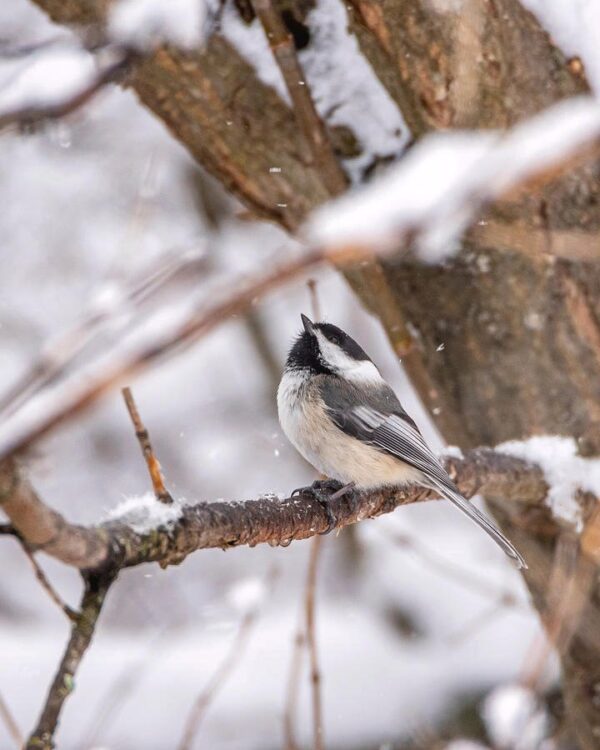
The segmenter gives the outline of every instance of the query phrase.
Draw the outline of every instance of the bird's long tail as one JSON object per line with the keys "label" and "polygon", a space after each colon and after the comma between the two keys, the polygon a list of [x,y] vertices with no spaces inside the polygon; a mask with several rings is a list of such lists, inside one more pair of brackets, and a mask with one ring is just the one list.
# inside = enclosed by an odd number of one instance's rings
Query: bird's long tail
{"label": "bird's long tail", "polygon": [[429,487],[441,493],[440,494],[451,502],[487,533],[508,556],[516,561],[518,568],[523,569],[528,569],[524,559],[512,544],[493,523],[470,502],[465,499],[458,491],[451,481],[443,482],[435,477],[427,477]]}

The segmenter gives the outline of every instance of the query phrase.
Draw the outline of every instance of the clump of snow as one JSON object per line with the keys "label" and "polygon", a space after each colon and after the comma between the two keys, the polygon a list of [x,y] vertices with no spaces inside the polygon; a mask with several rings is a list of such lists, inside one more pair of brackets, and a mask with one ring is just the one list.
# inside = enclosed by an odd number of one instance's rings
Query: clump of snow
{"label": "clump of snow", "polygon": [[541,743],[547,735],[549,727],[549,722],[545,710],[539,706],[539,702],[534,692],[518,684],[508,684],[496,688],[486,697],[482,709],[482,714],[487,731],[493,745],[500,750],[538,750]]}
{"label": "clump of snow", "polygon": [[266,597],[267,591],[264,581],[258,578],[248,578],[237,582],[231,587],[227,593],[227,600],[230,605],[239,612],[242,613],[257,609],[264,601]]}
{"label": "clump of snow", "polygon": [[127,497],[116,507],[107,513],[107,520],[120,522],[127,525],[137,533],[144,534],[162,526],[168,526],[181,519],[183,503],[180,499],[170,504],[159,502],[153,493],[149,492],[143,495]]}
{"label": "clump of snow", "polygon": [[600,134],[600,104],[591,97],[577,97],[562,102],[506,132],[454,132],[433,134],[421,141],[398,163],[369,185],[351,192],[316,210],[304,228],[304,234],[310,243],[331,247],[364,246],[380,251],[393,250],[404,236],[414,235],[417,251],[424,262],[441,262],[456,253],[461,234],[476,217],[482,206],[497,199],[511,189],[543,170],[561,162]]}
{"label": "clump of snow", "polygon": [[307,18],[311,33],[310,44],[298,54],[319,114],[329,125],[344,125],[350,128],[360,143],[362,151],[359,156],[346,162],[352,176],[358,180],[362,175],[362,171],[378,156],[396,156],[403,150],[408,139],[409,131],[398,108],[360,50],[357,39],[348,29],[348,21],[345,5],[337,0],[320,0]]}
{"label": "clump of snow", "polygon": [[253,67],[257,77],[265,84],[273,88],[285,102],[291,105],[291,101],[278,65],[276,63],[268,43],[266,36],[258,19],[249,24],[243,21],[234,3],[230,2],[225,4],[221,15],[220,32]]}
{"label": "clump of snow", "polygon": [[459,739],[451,742],[445,746],[444,750],[489,750],[488,746],[482,744],[471,740],[463,739]]}
{"label": "clump of snow", "polygon": [[152,49],[165,41],[182,48],[193,48],[201,45],[206,15],[204,0],[128,0],[120,0],[111,6],[108,19],[108,30],[112,40],[141,49]]}
{"label": "clump of snow", "polygon": [[574,495],[579,488],[600,497],[600,460],[583,458],[577,454],[577,444],[573,438],[557,436],[534,436],[525,441],[510,441],[497,446],[496,450],[539,465],[542,469],[550,489],[547,500],[554,517],[571,524],[580,530],[581,524],[581,509]]}
{"label": "clump of snow", "polygon": [[403,159],[367,186],[353,191],[316,210],[304,230],[309,241],[324,246],[362,245],[381,250],[393,248],[405,232],[430,225],[436,221],[444,210],[444,203],[454,190],[463,190],[469,179],[483,161],[496,139],[493,134],[471,134],[454,132],[429,136],[417,144]]}
{"label": "clump of snow", "polygon": [[26,109],[55,106],[69,100],[92,83],[97,74],[93,56],[85,50],[74,45],[53,45],[44,48],[23,58],[3,60],[0,64],[0,114]]}
{"label": "clump of snow", "polygon": [[442,456],[447,456],[462,459],[464,458],[464,454],[459,446],[448,445],[444,447],[442,452]]}

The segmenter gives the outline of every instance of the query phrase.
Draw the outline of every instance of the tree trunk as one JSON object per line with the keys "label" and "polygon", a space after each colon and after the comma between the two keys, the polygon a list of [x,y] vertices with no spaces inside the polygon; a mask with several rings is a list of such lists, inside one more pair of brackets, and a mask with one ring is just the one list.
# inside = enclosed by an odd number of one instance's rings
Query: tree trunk
{"label": "tree trunk", "polygon": [[[356,292],[382,322],[395,349],[446,439],[465,448],[543,433],[573,435],[587,455],[600,453],[600,266],[594,258],[600,227],[598,165],[592,161],[542,189],[525,191],[494,207],[469,231],[460,254],[443,266],[428,267],[409,259],[391,260],[365,268],[344,269]],[[440,0],[349,0],[349,23],[374,71],[400,109],[415,139],[440,128],[496,128],[509,126],[564,98],[589,91],[579,60],[567,61],[532,16],[515,0],[466,0],[462,4]],[[127,82],[199,162],[257,215],[295,231],[311,209],[331,196],[321,165],[315,161],[289,104],[256,77],[252,67],[225,39],[213,33],[203,52],[185,53],[164,47],[137,66]],[[590,624],[600,620],[599,591],[595,590],[563,659],[564,689],[571,726],[583,750],[599,747],[600,637],[590,637]],[[499,498],[489,498],[497,517],[533,564],[526,578],[536,604],[543,613],[558,527],[548,512],[537,510],[513,516]],[[84,24],[101,21],[107,5],[103,0],[34,0],[58,22]]]}

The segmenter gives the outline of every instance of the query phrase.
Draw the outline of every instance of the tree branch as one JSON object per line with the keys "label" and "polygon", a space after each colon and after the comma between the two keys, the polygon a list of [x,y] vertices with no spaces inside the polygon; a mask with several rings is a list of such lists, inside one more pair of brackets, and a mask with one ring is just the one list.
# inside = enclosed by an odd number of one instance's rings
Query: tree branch
{"label": "tree branch", "polygon": [[142,453],[145,459],[155,495],[158,501],[167,504],[171,504],[173,500],[170,494],[165,487],[160,465],[153,450],[148,431],[144,425],[141,419],[130,388],[126,387],[122,389],[122,394],[129,414],[131,418]]}
{"label": "tree branch", "polygon": [[68,619],[73,623],[77,620],[78,614],[68,605],[61,598],[48,579],[42,568],[38,563],[33,553],[27,543],[21,541],[21,545],[24,552],[31,564],[38,581],[47,593],[50,598],[63,612]]}
{"label": "tree branch", "polygon": [[[69,524],[61,515],[47,507],[24,479],[19,479],[1,505],[19,534],[33,547],[75,567],[85,570],[121,569],[147,562],[159,562],[162,567],[179,563],[195,550],[267,543],[273,546],[287,544],[292,540],[312,537],[328,528],[327,516],[321,504],[310,496],[287,498],[266,497],[240,502],[203,502],[181,506],[179,517],[166,525],[143,532],[128,526],[126,517],[90,527]],[[531,509],[528,530],[544,535],[555,533],[556,526],[548,522],[550,510],[542,508],[548,489],[540,468],[513,457],[497,453],[489,449],[471,450],[463,459],[448,456],[443,462],[463,495],[469,499],[478,493],[504,508],[509,516],[518,515],[518,511]],[[435,493],[417,486],[404,488],[385,488],[338,498],[330,503],[339,528],[395,510],[398,506],[433,498]],[[11,484],[15,469],[5,463],[0,469],[0,488]]]}
{"label": "tree branch", "polygon": [[114,579],[111,575],[98,576],[94,575],[85,577],[85,587],[81,605],[81,610],[73,624],[70,638],[61,662],[52,684],[44,707],[36,727],[29,738],[25,750],[52,750],[54,746],[54,735],[56,731],[60,714],[65,701],[74,688],[74,678],[84,655],[90,645],[99,616],[108,590]]}

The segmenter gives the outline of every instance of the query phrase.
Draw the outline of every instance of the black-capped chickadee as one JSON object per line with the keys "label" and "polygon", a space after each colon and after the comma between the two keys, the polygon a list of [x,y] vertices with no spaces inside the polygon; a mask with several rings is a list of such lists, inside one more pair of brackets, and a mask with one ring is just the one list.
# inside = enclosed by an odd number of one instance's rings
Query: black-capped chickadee
{"label": "black-capped chickadee", "polygon": [[[314,323],[302,314],[304,330],[295,341],[289,353],[278,391],[278,413],[283,431],[294,446],[319,472],[347,487],[365,490],[378,487],[417,484],[439,492],[473,520],[521,567],[526,567],[524,560],[507,538],[473,505],[463,497],[422,437],[416,424],[405,411],[389,385],[384,381],[375,365],[361,347],[337,326],[327,323]],[[325,501],[315,492],[315,496],[323,502],[330,518],[330,530],[336,524]]]}

